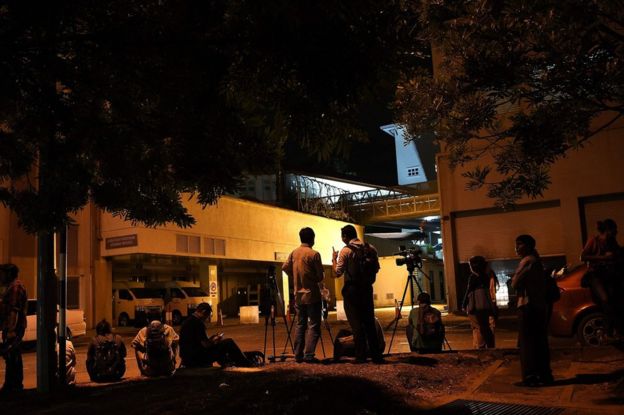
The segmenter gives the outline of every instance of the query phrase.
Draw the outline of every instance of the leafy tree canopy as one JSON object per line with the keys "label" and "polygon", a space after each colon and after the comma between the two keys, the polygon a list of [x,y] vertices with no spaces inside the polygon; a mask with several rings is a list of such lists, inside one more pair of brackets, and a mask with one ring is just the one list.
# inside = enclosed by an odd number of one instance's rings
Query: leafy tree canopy
{"label": "leafy tree canopy", "polygon": [[399,85],[396,103],[400,119],[416,139],[422,134],[433,131],[449,152],[452,166],[474,161],[487,154],[493,157],[494,165],[480,166],[464,175],[468,180],[468,188],[488,187],[488,195],[504,206],[512,204],[524,196],[539,197],[550,183],[549,168],[572,149],[576,149],[622,117],[624,108],[624,5],[622,1],[606,0],[510,0],[502,1],[476,0],[432,0],[420,2],[417,7],[425,39],[441,49],[443,55],[435,79],[427,72],[406,73],[405,80]]}
{"label": "leafy tree canopy", "polygon": [[359,108],[379,88],[395,81],[399,64],[413,68],[421,59],[402,23],[413,16],[400,0],[322,1],[317,2],[221,0],[205,1],[158,0],[81,0],[38,2],[15,0],[0,5],[0,202],[14,211],[27,231],[52,230],[68,221],[68,214],[81,209],[91,198],[99,207],[128,219],[152,226],[172,222],[185,227],[195,222],[181,203],[181,193],[195,193],[202,204],[214,203],[222,193],[234,190],[246,173],[273,171],[287,142],[297,142],[298,147],[323,159],[348,148],[350,142],[364,138],[356,122]]}

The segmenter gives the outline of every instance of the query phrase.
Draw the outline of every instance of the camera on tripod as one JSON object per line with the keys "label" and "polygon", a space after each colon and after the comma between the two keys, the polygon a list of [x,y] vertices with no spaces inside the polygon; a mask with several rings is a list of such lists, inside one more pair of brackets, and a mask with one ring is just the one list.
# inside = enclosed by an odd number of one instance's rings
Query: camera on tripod
{"label": "camera on tripod", "polygon": [[422,248],[418,245],[411,247],[407,248],[404,246],[400,246],[400,251],[392,255],[398,255],[403,257],[401,258],[396,258],[396,265],[401,266],[405,265],[409,270],[413,270],[417,267],[422,267],[422,260],[421,256],[422,252]]}

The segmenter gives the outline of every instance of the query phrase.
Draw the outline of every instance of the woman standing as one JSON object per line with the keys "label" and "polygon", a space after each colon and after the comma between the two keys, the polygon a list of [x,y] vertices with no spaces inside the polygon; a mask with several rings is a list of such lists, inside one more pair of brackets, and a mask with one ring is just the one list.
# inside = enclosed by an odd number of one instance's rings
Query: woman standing
{"label": "woman standing", "polygon": [[473,347],[478,349],[495,348],[495,343],[494,334],[490,325],[490,317],[495,316],[495,306],[491,296],[491,278],[493,273],[491,272],[484,257],[480,256],[473,256],[469,261],[471,272],[463,302],[462,307],[467,313],[470,321],[473,337]]}
{"label": "woman standing", "polygon": [[522,258],[510,283],[517,293],[517,299],[519,326],[518,347],[519,345],[523,386],[539,386],[553,383],[553,378],[550,366],[550,357],[548,339],[548,305],[546,299],[546,280],[542,263],[535,248],[536,244],[535,239],[529,235],[521,235],[516,238],[515,246],[516,254]]}

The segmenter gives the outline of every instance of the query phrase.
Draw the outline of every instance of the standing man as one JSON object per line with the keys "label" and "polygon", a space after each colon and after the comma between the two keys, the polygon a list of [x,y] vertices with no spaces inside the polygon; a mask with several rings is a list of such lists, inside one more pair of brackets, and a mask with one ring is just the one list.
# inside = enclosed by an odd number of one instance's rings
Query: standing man
{"label": "standing man", "polygon": [[6,362],[5,379],[4,385],[1,390],[4,393],[8,393],[23,390],[23,366],[20,345],[26,328],[27,322],[26,316],[27,310],[27,292],[23,284],[18,278],[19,270],[17,266],[13,264],[5,264],[0,267],[0,275],[3,284],[7,287],[2,299],[2,311],[0,316],[2,324],[2,353]]}
{"label": "standing man", "polygon": [[321,292],[319,286],[323,279],[324,275],[320,254],[312,248],[315,242],[315,233],[311,228],[307,227],[300,230],[299,234],[301,245],[291,252],[287,260],[281,268],[288,276],[293,278],[295,294],[295,304],[297,312],[294,351],[297,363],[306,362],[310,363],[319,361],[314,357],[317,342],[320,336],[321,312]]}
{"label": "standing man", "polygon": [[518,344],[520,351],[520,357],[522,376],[521,386],[539,386],[553,384],[553,378],[550,365],[550,356],[548,340],[548,305],[546,299],[546,276],[538,253],[535,247],[537,242],[531,235],[521,235],[516,238],[515,247],[517,255],[521,257],[520,262],[511,281],[511,285],[517,292],[517,302],[519,322],[519,329]]}
{"label": "standing man", "polygon": [[347,225],[341,229],[341,237],[346,246],[338,252],[333,251],[332,266],[337,278],[345,274],[345,282],[342,291],[345,312],[353,333],[356,351],[356,363],[366,363],[367,355],[367,343],[373,363],[384,363],[380,346],[378,342],[375,324],[373,296],[373,281],[370,277],[363,274],[360,258],[363,254],[364,249],[372,250],[376,259],[376,250],[372,245],[364,243],[358,239],[355,227],[351,225]]}

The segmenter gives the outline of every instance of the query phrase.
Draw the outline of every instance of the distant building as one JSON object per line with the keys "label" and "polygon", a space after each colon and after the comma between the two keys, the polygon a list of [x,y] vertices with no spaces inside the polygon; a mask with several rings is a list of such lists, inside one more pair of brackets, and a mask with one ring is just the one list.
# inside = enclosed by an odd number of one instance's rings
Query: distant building
{"label": "distant building", "polygon": [[397,165],[398,185],[408,185],[426,182],[428,181],[427,175],[418,150],[416,144],[412,141],[406,143],[406,132],[405,128],[397,124],[390,124],[379,127],[381,130],[394,137],[395,143],[395,149]]}

